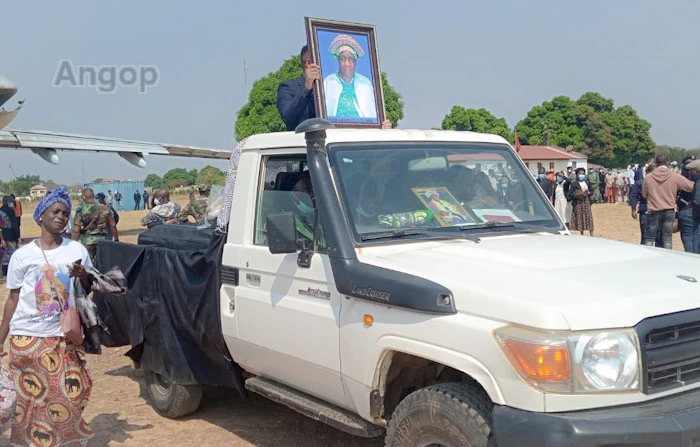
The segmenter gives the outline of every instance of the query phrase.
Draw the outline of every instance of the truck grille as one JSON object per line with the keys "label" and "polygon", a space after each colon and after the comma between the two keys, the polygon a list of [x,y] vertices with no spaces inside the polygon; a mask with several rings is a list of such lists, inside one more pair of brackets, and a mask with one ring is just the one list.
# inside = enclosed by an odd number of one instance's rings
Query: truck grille
{"label": "truck grille", "polygon": [[687,311],[646,319],[639,323],[636,328],[641,345],[641,353],[643,373],[643,391],[647,394],[651,394],[697,382],[700,382],[700,309]]}

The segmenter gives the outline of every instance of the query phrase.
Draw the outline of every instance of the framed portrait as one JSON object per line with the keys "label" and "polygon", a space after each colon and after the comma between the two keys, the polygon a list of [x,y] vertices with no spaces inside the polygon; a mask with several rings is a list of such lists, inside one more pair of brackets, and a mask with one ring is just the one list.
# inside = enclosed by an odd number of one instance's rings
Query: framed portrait
{"label": "framed portrait", "polygon": [[374,26],[305,17],[307,42],[311,59],[320,66],[321,80],[316,82],[314,93],[316,116],[327,119],[339,127],[380,127],[385,118],[385,112],[375,30]]}
{"label": "framed portrait", "polygon": [[435,218],[442,227],[446,227],[459,225],[472,224],[482,222],[471,212],[467,211],[446,187],[421,187],[419,188],[412,188],[413,192],[426,207],[428,209],[433,211]]}

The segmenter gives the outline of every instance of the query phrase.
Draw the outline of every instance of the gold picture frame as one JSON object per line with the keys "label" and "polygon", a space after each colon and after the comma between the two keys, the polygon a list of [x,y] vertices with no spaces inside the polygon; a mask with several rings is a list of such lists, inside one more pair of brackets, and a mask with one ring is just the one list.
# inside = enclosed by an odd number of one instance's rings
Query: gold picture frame
{"label": "gold picture frame", "polygon": [[425,205],[427,209],[434,211],[436,219],[442,227],[447,227],[461,225],[466,225],[480,223],[481,221],[474,213],[469,210],[465,209],[446,187],[442,186],[438,187],[415,187],[411,189],[418,199]]}

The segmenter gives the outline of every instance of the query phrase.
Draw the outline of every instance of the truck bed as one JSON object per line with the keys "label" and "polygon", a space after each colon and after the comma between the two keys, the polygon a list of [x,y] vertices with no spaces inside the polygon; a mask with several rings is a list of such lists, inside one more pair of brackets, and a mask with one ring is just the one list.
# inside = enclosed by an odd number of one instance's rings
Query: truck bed
{"label": "truck bed", "polygon": [[124,272],[128,283],[128,292],[122,296],[95,293],[94,299],[101,317],[108,329],[101,337],[102,344],[111,347],[130,345],[132,349],[126,354],[144,369],[156,372],[172,383],[187,385],[212,385],[235,386],[232,370],[234,366],[222,337],[219,308],[220,273],[221,255],[226,236],[211,229],[202,230],[190,225],[161,225],[145,232],[140,236],[138,245],[107,241],[99,241],[97,264],[103,272],[116,265]]}

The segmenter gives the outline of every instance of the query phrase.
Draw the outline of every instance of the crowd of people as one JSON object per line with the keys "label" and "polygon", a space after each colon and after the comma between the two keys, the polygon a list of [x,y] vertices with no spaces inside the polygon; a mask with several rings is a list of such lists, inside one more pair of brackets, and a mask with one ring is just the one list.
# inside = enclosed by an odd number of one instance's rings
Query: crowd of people
{"label": "crowd of people", "polygon": [[14,195],[2,196],[2,206],[0,206],[0,261],[2,276],[6,276],[9,262],[12,255],[18,247],[21,236],[21,228],[22,206],[21,202]]}
{"label": "crowd of people", "polygon": [[667,155],[662,153],[643,166],[633,165],[625,169],[585,168],[574,169],[570,166],[564,171],[555,173],[553,169],[548,172],[540,166],[536,180],[545,195],[550,199],[558,215],[570,230],[595,235],[591,203],[627,203],[631,208],[631,217],[640,223],[640,244],[672,249],[672,232],[679,231],[685,252],[700,254],[700,185],[697,181],[700,173],[700,161],[693,155],[686,156],[681,163],[669,160]]}
{"label": "crowd of people", "polygon": [[[96,264],[97,242],[102,239],[119,241],[119,233],[118,226],[120,217],[119,212],[123,210],[121,203],[122,197],[119,191],[95,194],[92,189],[86,188],[81,192],[80,201],[73,215],[61,233],[65,237],[81,242],[88,251],[93,264]],[[140,220],[143,226],[149,228],[163,224],[182,224],[190,222],[201,223],[208,211],[208,199],[211,188],[205,184],[198,187],[200,198],[195,198],[191,192],[187,205],[182,206],[170,200],[170,193],[167,187],[154,192],[150,203],[144,202],[144,208],[150,211]],[[20,229],[21,225],[21,202],[12,195],[3,197],[0,209],[0,260],[2,260],[2,277],[6,277],[9,263],[12,256],[19,247],[21,239]],[[147,191],[143,191],[143,196],[137,192],[140,198],[147,199],[151,197]],[[141,208],[137,200],[137,209]]]}
{"label": "crowd of people", "polygon": [[[13,445],[45,445],[46,439],[53,445],[84,445],[94,435],[81,416],[91,396],[92,381],[86,366],[84,347],[72,342],[63,330],[62,317],[65,310],[76,307],[77,290],[73,283],[78,280],[88,294],[93,286],[88,274],[96,263],[97,242],[104,237],[119,241],[118,214],[113,205],[120,207],[117,193],[99,194],[88,188],[82,190],[80,203],[72,216],[73,206],[66,187],[53,188],[37,205],[33,217],[41,232],[39,237],[20,246],[20,227],[21,205],[13,196],[5,196],[0,211],[0,247],[3,260],[3,275],[10,293],[5,305],[0,331],[0,357],[10,355],[10,370],[17,393],[17,400],[10,438]],[[162,189],[155,192],[149,213],[142,219],[142,224],[150,228],[157,225],[188,222],[191,215],[197,223],[206,217],[210,187],[199,186],[200,198],[195,198],[191,193],[189,202],[184,208],[170,201],[169,190]]]}

